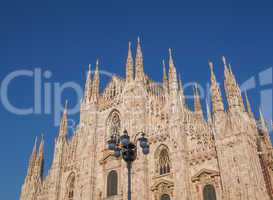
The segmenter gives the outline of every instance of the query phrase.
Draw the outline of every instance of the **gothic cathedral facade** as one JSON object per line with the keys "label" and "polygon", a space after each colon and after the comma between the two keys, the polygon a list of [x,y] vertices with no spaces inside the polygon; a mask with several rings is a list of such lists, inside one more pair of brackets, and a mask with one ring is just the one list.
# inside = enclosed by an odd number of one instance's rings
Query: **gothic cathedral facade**
{"label": "gothic cathedral facade", "polygon": [[163,79],[162,84],[157,84],[145,75],[140,41],[138,41],[135,60],[133,59],[130,42],[126,64],[126,78],[114,76],[105,89],[100,93],[99,63],[97,61],[95,72],[91,73],[90,67],[86,80],[85,91],[80,110],[80,121],[72,137],[67,138],[67,107],[65,108],[56,140],[53,160],[47,176],[43,176],[44,150],[44,139],[41,140],[40,147],[36,148],[37,139],[30,159],[26,177],[22,187],[20,200],[125,200],[127,196],[127,170],[125,162],[115,157],[111,151],[107,150],[107,142],[113,133],[122,133],[125,128],[135,141],[139,132],[145,132],[150,142],[150,153],[146,156],[139,153],[137,159],[133,164],[132,175],[132,200],[264,200],[273,199],[273,151],[268,128],[261,112],[259,119],[255,119],[247,95],[244,101],[234,75],[225,58],[223,60],[225,78],[224,82],[227,104],[226,108],[213,68],[213,64],[209,63],[211,73],[210,94],[211,104],[207,103],[207,116],[204,117],[198,86],[194,86],[194,109],[190,109],[186,102],[181,80],[177,76],[175,64],[170,49],[169,53],[168,74],[163,62]]}

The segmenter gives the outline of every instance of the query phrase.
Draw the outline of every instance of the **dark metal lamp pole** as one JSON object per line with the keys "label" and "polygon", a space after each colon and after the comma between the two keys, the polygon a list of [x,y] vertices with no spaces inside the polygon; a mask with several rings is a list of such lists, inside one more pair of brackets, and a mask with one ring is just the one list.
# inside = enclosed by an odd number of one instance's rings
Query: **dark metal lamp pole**
{"label": "dark metal lamp pole", "polygon": [[[131,200],[131,175],[132,163],[136,160],[137,154],[137,146],[131,141],[127,131],[125,130],[122,136],[120,136],[116,133],[112,135],[110,140],[108,142],[108,149],[114,151],[115,155],[118,159],[121,155],[123,159],[127,164],[128,174],[128,200]],[[143,154],[145,155],[149,154],[149,149],[150,151],[148,139],[146,138],[144,133],[142,133],[140,138],[137,140],[140,142],[140,146],[142,149]]]}

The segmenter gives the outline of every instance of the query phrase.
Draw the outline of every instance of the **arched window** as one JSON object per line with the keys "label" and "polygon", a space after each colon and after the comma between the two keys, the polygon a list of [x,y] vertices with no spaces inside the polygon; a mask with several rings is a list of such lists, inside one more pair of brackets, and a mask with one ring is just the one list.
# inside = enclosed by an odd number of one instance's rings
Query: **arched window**
{"label": "arched window", "polygon": [[117,111],[113,111],[108,118],[107,127],[108,125],[108,133],[110,137],[113,134],[119,134],[121,130],[121,122],[119,114]]}
{"label": "arched window", "polygon": [[216,200],[216,194],[215,189],[213,185],[206,185],[203,190],[203,199],[206,200]]}
{"label": "arched window", "polygon": [[70,200],[74,200],[74,196],[75,184],[75,178],[74,174],[72,174],[69,179],[68,183],[67,194],[67,199]]}
{"label": "arched window", "polygon": [[107,197],[117,195],[118,191],[117,192],[118,186],[118,175],[116,171],[114,170],[110,172],[109,173],[107,177]]}
{"label": "arched window", "polygon": [[167,149],[163,149],[163,151],[162,149],[159,155],[159,171],[160,175],[161,175],[165,174],[170,173],[170,162],[169,155]]}
{"label": "arched window", "polygon": [[160,199],[161,200],[170,200],[170,196],[167,194],[163,194]]}

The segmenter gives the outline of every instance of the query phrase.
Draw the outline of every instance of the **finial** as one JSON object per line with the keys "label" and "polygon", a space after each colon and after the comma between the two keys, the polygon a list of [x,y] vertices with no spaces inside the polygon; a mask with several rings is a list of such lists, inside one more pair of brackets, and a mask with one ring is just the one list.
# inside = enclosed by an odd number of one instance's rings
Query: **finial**
{"label": "finial", "polygon": [[41,136],[41,140],[40,143],[39,152],[41,153],[42,150],[43,152],[44,144],[44,135],[42,132]]}
{"label": "finial", "polygon": [[263,125],[265,124],[265,120],[264,117],[261,106],[259,109],[259,111],[260,119]]}
{"label": "finial", "polygon": [[34,144],[33,149],[32,155],[33,157],[37,149],[37,142],[38,140],[36,135]]}
{"label": "finial", "polygon": [[198,85],[199,84],[195,83],[194,86],[197,93],[199,93],[198,90]]}
{"label": "finial", "polygon": [[128,44],[129,49],[131,49],[131,41],[129,41]]}
{"label": "finial", "polygon": [[248,97],[246,90],[244,93],[245,95],[247,110],[248,114],[252,117],[254,117],[253,113],[252,112],[250,103]]}
{"label": "finial", "polygon": [[206,98],[206,102],[207,116],[207,120],[210,121],[211,119],[211,111],[209,102],[208,98]]}
{"label": "finial", "polygon": [[88,67],[89,72],[91,72],[91,64],[89,64]]}
{"label": "finial", "polygon": [[163,58],[162,63],[162,64],[165,69],[165,60]]}
{"label": "finial", "polygon": [[99,59],[97,58],[96,62],[96,66],[100,65],[99,64]]}
{"label": "finial", "polygon": [[37,141],[38,139],[36,135],[34,145],[35,146],[37,145]]}
{"label": "finial", "polygon": [[172,58],[172,49],[170,48],[168,49],[170,58]]}
{"label": "finial", "polygon": [[214,69],[214,67],[213,62],[209,61],[209,66],[212,72]]}
{"label": "finial", "polygon": [[65,108],[63,109],[67,110],[68,106],[68,100],[66,98],[65,103]]}
{"label": "finial", "polygon": [[229,62],[229,70],[231,74],[233,74],[231,64]]}
{"label": "finial", "polygon": [[222,59],[224,65],[225,65],[226,67],[227,63],[225,56],[223,56]]}
{"label": "finial", "polygon": [[180,72],[178,75],[179,84],[179,88],[182,92],[183,90],[182,81]]}
{"label": "finial", "polygon": [[163,58],[162,62],[163,70],[163,77],[166,78],[167,78],[166,69],[165,60]]}
{"label": "finial", "polygon": [[137,40],[138,44],[140,44],[140,37],[138,35]]}

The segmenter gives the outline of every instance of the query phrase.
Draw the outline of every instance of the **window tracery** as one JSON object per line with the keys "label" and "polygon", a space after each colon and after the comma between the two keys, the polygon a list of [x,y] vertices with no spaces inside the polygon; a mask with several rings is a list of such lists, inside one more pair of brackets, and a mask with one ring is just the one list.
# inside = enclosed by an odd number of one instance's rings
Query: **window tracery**
{"label": "window tracery", "polygon": [[169,156],[169,152],[168,148],[164,145],[160,145],[155,154],[156,166],[156,170],[157,174],[162,175],[164,175],[170,173],[171,169],[171,161]]}

